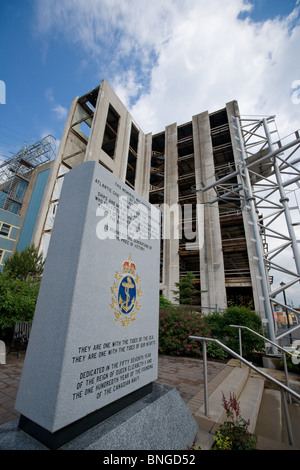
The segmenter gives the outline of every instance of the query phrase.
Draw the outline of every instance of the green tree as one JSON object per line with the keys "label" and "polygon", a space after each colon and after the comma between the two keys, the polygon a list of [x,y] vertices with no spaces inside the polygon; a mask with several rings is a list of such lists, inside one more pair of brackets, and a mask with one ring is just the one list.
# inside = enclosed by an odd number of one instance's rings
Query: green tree
{"label": "green tree", "polygon": [[165,297],[162,293],[159,298],[159,306],[160,308],[164,308],[167,307],[172,306],[172,303],[166,298]]}
{"label": "green tree", "polygon": [[39,290],[40,282],[38,281],[33,281],[28,278],[24,281],[17,279],[13,279],[2,273],[0,273],[0,324],[1,336],[6,336],[13,328],[15,323],[22,321],[32,321],[34,313]]}
{"label": "green tree", "polygon": [[[233,328],[229,325],[235,325],[246,326],[255,331],[261,334],[262,330],[261,320],[260,316],[250,309],[246,307],[236,306],[227,307],[227,309],[223,312],[213,312],[205,316],[211,330],[211,337],[219,340],[235,352],[239,352],[239,339],[237,328]],[[262,351],[264,347],[264,341],[247,330],[242,330],[242,337],[243,355],[250,359],[253,352],[256,351]]]}
{"label": "green tree", "polygon": [[33,245],[27,247],[21,252],[16,251],[12,256],[5,261],[4,266],[3,273],[12,279],[16,279],[24,281],[28,278],[33,279],[41,275],[43,271],[44,266],[44,262],[42,254],[39,255],[36,247],[32,244]]}
{"label": "green tree", "polygon": [[175,283],[175,286],[179,289],[171,291],[175,294],[175,300],[179,302],[181,303],[179,304],[186,304],[191,305],[193,301],[193,295],[198,294],[199,292],[195,287],[193,283],[195,279],[195,277],[192,272],[188,271],[185,276],[183,276],[181,280],[177,283]]}
{"label": "green tree", "polygon": [[10,258],[5,261],[3,272],[0,272],[0,337],[8,340],[12,332],[15,323],[22,321],[32,321],[34,315],[36,303],[39,291],[41,276],[43,271],[44,263],[42,256],[38,254],[38,250],[32,245],[19,252],[15,252]]}

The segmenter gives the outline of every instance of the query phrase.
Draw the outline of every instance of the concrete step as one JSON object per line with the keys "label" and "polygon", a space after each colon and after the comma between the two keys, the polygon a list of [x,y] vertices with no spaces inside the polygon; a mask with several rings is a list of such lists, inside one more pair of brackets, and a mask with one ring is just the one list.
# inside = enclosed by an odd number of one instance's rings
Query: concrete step
{"label": "concrete step", "polygon": [[291,446],[289,441],[284,413],[282,404],[281,393],[279,390],[265,388],[262,399],[260,411],[255,432],[257,436],[257,448],[261,450],[271,450],[275,449],[298,450],[300,449],[300,406],[294,403],[288,405],[290,420],[293,434],[294,446]]}
{"label": "concrete step", "polygon": [[194,413],[194,417],[198,425],[200,430],[213,434],[217,431],[226,418],[226,412],[223,406],[223,393],[227,399],[229,399],[230,393],[238,398],[240,395],[247,381],[249,374],[249,368],[243,368],[233,367],[232,370],[222,383],[209,397],[209,403],[208,416],[205,415],[205,406],[203,405]]}
{"label": "concrete step", "polygon": [[255,432],[259,411],[261,406],[261,402],[264,390],[264,380],[261,378],[256,378],[250,376],[247,381],[243,390],[239,398],[240,408],[240,416],[246,421],[250,420],[250,423],[248,429],[252,434]]}
{"label": "concrete step", "polygon": [[[288,403],[288,408],[289,412],[291,427],[292,427],[294,443],[294,447],[298,450],[300,450],[300,408],[299,404],[293,403],[289,404]],[[285,417],[283,412],[282,423],[282,441],[285,443],[289,443]]]}
{"label": "concrete step", "polygon": [[210,450],[213,445],[215,441],[213,434],[201,430],[200,429],[196,438],[195,445],[195,450]]}
{"label": "concrete step", "polygon": [[277,441],[275,441],[266,437],[258,435],[257,438],[256,450],[274,450],[278,451],[283,450],[300,450],[295,447],[293,447],[285,443]]}
{"label": "concrete step", "polygon": [[[266,450],[300,450],[300,406],[294,403],[288,405],[290,412],[290,417],[293,430],[294,442],[294,448],[289,443],[281,400],[281,394],[280,390],[276,390],[271,382],[262,378],[259,374],[249,371],[248,367],[239,367],[238,364],[232,364],[232,370],[218,387],[209,395],[208,416],[205,415],[205,408],[203,402],[203,390],[188,403],[188,406],[199,426],[199,432],[196,440],[195,447],[204,450],[210,449],[215,441],[214,436],[219,428],[226,418],[226,414],[223,404],[223,393],[228,400],[231,394],[235,395],[240,405],[240,415],[245,420],[250,420],[249,431],[257,436],[257,449]],[[273,388],[265,388],[271,386]]]}
{"label": "concrete step", "polygon": [[278,442],[281,442],[282,438],[282,420],[281,397],[281,393],[279,390],[269,389],[265,389],[262,398],[260,410],[255,431],[257,436],[261,436],[270,440]]}

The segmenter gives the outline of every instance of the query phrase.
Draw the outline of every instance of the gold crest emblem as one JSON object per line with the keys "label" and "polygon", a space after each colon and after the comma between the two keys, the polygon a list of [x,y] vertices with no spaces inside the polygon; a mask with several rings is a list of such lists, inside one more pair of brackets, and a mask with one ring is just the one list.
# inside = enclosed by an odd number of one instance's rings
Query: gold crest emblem
{"label": "gold crest emblem", "polygon": [[128,259],[123,262],[121,270],[116,272],[114,284],[111,288],[112,300],[110,307],[114,314],[116,323],[120,323],[124,327],[128,326],[130,323],[135,321],[137,313],[141,307],[141,301],[142,291],[140,285],[141,279],[137,274],[135,265],[130,254]]}

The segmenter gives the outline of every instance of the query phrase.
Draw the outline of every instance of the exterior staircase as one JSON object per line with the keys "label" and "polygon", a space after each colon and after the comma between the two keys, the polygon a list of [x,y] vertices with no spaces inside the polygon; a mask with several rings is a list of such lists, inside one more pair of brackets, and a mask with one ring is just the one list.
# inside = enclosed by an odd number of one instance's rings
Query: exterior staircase
{"label": "exterior staircase", "polygon": [[[203,401],[203,390],[188,403],[188,407],[198,424],[199,430],[195,446],[203,450],[209,450],[215,441],[214,436],[219,427],[226,419],[226,414],[222,400],[222,392],[227,400],[231,394],[236,396],[240,405],[241,417],[246,420],[250,419],[249,431],[257,436],[257,450],[300,450],[300,405],[293,402],[288,404],[289,411],[294,440],[294,447],[289,443],[281,397],[281,391],[270,381],[244,365],[240,368],[240,362],[234,358],[228,364],[232,369],[225,379],[209,396],[208,415],[206,416]],[[285,374],[281,371],[262,368],[264,372],[286,385]],[[299,393],[300,381],[299,375],[289,376],[289,387]]]}

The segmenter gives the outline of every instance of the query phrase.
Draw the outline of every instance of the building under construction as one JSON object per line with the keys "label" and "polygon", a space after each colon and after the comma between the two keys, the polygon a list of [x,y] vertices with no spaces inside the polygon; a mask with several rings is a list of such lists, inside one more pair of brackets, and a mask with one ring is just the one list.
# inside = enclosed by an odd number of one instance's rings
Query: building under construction
{"label": "building under construction", "polygon": [[50,171],[51,166],[55,157],[56,151],[55,138],[49,135],[30,145],[26,143],[19,152],[1,163],[0,168],[0,269],[2,269],[6,259],[17,249],[21,251],[31,244],[36,221],[38,217],[44,191]]}
{"label": "building under construction", "polygon": [[[267,231],[270,225],[270,219],[266,222],[256,203],[254,192],[254,186],[267,181],[267,187],[272,183],[268,179],[277,174],[274,162],[281,153],[283,144],[275,139],[278,144],[275,151],[268,127],[274,122],[273,118],[253,120],[243,123],[236,100],[225,104],[223,109],[210,113],[206,111],[192,117],[190,122],[180,125],[173,123],[157,134],[143,132],[105,80],[99,86],[82,97],[76,97],[72,102],[57,156],[51,170],[33,240],[46,255],[64,176],[69,171],[80,163],[91,160],[98,162],[152,203],[161,207],[164,227],[170,229],[171,236],[162,237],[161,248],[161,292],[172,301],[175,285],[188,270],[195,275],[195,286],[200,293],[194,299],[195,304],[200,305],[204,312],[226,307],[229,300],[246,304],[252,301],[256,311],[267,321],[271,321],[268,315],[275,297],[282,289],[272,296],[270,276],[270,261],[282,248],[273,248],[272,256],[268,259]],[[189,232],[182,226],[182,236],[172,236],[180,219],[189,227]],[[299,282],[300,264],[295,270],[290,269],[294,277],[291,283]],[[295,145],[299,145],[299,134],[295,133],[292,143],[286,148],[296,150]],[[295,165],[288,162],[284,164],[296,171],[293,180],[298,181],[299,175]],[[296,249],[295,241],[287,242],[290,232],[284,236],[286,245]],[[274,203],[282,215],[287,208]],[[168,218],[165,210],[172,207],[174,213]],[[189,208],[188,217],[184,217],[184,209]],[[261,196],[259,201],[273,199]],[[277,179],[275,186],[281,189]]]}

